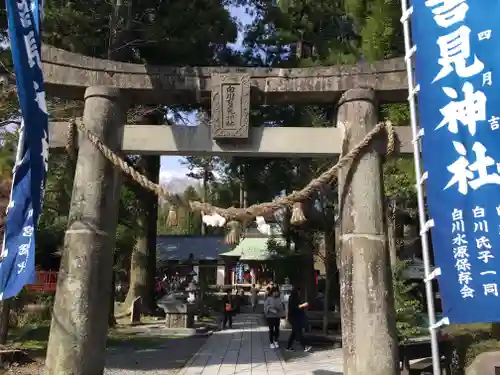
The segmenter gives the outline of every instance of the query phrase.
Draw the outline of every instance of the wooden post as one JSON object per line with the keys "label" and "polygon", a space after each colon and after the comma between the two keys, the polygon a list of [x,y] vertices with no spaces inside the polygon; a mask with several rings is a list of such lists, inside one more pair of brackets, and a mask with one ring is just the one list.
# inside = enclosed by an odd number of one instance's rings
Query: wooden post
{"label": "wooden post", "polygon": [[[45,375],[94,375],[103,373],[105,364],[109,303],[116,229],[121,181],[121,172],[112,165],[94,146],[84,135],[81,140],[77,163],[67,230],[65,236],[64,245],[53,312],[45,369]],[[84,121],[87,128],[93,132],[111,149],[118,150],[122,141],[126,109],[122,104],[120,90],[101,86],[88,88],[85,93]]]}
{"label": "wooden post", "polygon": [[[392,281],[390,275],[390,261],[387,246],[387,235],[384,223],[383,188],[381,156],[374,150],[364,153],[342,170],[339,176],[339,195],[341,226],[340,276],[341,292],[342,339],[345,375],[394,375],[398,374],[398,349],[393,300]],[[377,123],[378,109],[374,91],[370,89],[352,89],[343,94],[338,107],[337,123],[344,133],[343,154],[354,148]]]}
{"label": "wooden post", "polygon": [[10,313],[10,308],[12,299],[8,299],[6,300],[0,301],[0,345],[4,345],[7,344]]}

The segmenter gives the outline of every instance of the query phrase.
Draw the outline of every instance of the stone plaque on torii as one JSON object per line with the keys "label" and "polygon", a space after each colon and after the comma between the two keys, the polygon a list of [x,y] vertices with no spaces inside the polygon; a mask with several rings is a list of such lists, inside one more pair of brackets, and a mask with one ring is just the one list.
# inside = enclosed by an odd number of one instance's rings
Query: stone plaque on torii
{"label": "stone plaque on torii", "polygon": [[224,140],[247,139],[249,134],[250,91],[250,76],[247,74],[240,74],[236,73],[222,74],[216,73],[211,75],[212,86],[211,101],[211,124],[212,138],[216,140]]}
{"label": "stone plaque on torii", "polygon": [[[68,99],[85,99],[83,124],[112,151],[134,154],[171,155],[207,155],[297,157],[330,157],[352,151],[375,129],[382,129],[378,124],[379,103],[405,102],[407,97],[406,68],[403,58],[368,64],[300,69],[171,67],[155,67],[90,58],[44,45],[42,60],[47,94]],[[73,371],[66,366],[77,363],[85,366],[81,373],[103,373],[107,325],[107,315],[102,301],[108,301],[111,284],[111,272],[105,272],[113,263],[112,242],[116,229],[118,202],[116,198],[120,185],[119,172],[83,133],[78,140],[79,149],[68,228],[66,232],[61,272],[69,277],[60,278],[53,312],[58,321],[52,324],[47,357],[46,375],[56,375]],[[384,210],[381,160],[386,147],[381,136],[357,159],[342,167],[339,174],[341,222],[341,251],[339,259],[345,297],[342,302],[342,327],[344,355],[344,371],[345,375],[367,373],[396,374],[396,364],[389,360],[397,347],[394,335],[395,322],[389,307],[389,263],[383,215]],[[293,127],[249,127],[248,116],[251,103],[329,103],[337,108],[336,125],[329,128]],[[202,125],[196,127],[145,125],[125,125],[127,108],[131,105],[176,104],[196,104],[212,107],[211,127]],[[50,147],[55,148],[66,147],[68,123],[50,123]],[[400,152],[407,153],[413,152],[410,127],[397,127]],[[94,287],[92,295],[81,294],[78,287],[89,282]],[[77,339],[83,334],[94,346]],[[77,318],[87,313],[88,319]]]}

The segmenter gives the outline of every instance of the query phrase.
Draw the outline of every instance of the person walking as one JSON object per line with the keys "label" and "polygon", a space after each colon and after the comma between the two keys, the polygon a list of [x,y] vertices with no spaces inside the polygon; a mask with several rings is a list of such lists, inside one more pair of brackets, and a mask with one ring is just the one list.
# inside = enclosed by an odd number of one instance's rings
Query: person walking
{"label": "person walking", "polygon": [[232,310],[234,315],[239,314],[241,311],[241,299],[239,290],[237,287],[235,296],[233,297],[233,301]]}
{"label": "person walking", "polygon": [[272,291],[274,287],[274,285],[273,281],[270,281],[266,289],[266,293],[265,297],[266,299],[270,296],[272,295]]}
{"label": "person walking", "polygon": [[255,312],[256,310],[257,303],[258,297],[258,289],[257,289],[255,284],[252,284],[251,291],[251,299],[252,311]]}
{"label": "person walking", "polygon": [[279,329],[280,325],[280,319],[285,316],[285,307],[280,296],[279,291],[276,287],[271,290],[271,294],[266,299],[264,305],[264,312],[267,319],[269,330],[269,334],[270,348],[274,349],[279,347],[279,343],[278,343],[280,331]]}
{"label": "person walking", "polygon": [[232,295],[230,290],[228,290],[226,294],[223,298],[223,329],[225,329],[228,323],[230,330],[232,327],[233,304],[233,300]]}
{"label": "person walking", "polygon": [[242,308],[247,305],[246,300],[245,292],[243,288],[241,288],[238,293],[238,311],[236,312],[240,313],[242,312]]}
{"label": "person walking", "polygon": [[298,341],[302,347],[305,352],[311,352],[311,346],[307,346],[304,339],[303,334],[303,330],[305,323],[305,318],[306,320],[304,309],[308,306],[308,302],[300,303],[300,291],[299,287],[293,287],[288,302],[288,320],[292,328],[291,332],[286,349],[286,350],[290,351],[294,351],[293,347],[294,341]]}

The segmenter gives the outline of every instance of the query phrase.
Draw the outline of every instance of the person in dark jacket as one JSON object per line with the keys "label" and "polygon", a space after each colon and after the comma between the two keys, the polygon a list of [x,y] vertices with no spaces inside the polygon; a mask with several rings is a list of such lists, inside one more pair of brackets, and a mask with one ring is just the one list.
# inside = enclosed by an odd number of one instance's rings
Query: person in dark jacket
{"label": "person in dark jacket", "polygon": [[259,290],[257,289],[255,284],[252,284],[251,290],[250,291],[251,299],[252,311],[255,312],[256,310],[258,300],[258,296]]}
{"label": "person in dark jacket", "polygon": [[266,289],[265,299],[266,299],[272,295],[272,292],[271,292],[274,287],[274,285],[273,281],[270,281],[269,284]]}
{"label": "person in dark jacket", "polygon": [[233,297],[232,299],[231,291],[228,290],[226,294],[223,298],[223,329],[225,329],[227,324],[229,324],[229,328],[232,328],[232,324],[233,304]]}
{"label": "person in dark jacket", "polygon": [[237,314],[241,313],[242,307],[245,306],[245,296],[244,291],[245,290],[242,289],[238,290],[236,295],[234,299],[234,302],[235,306],[233,307],[234,313],[238,313]]}
{"label": "person in dark jacket", "polygon": [[304,310],[308,305],[307,301],[303,303],[300,300],[300,290],[298,287],[294,287],[291,292],[288,302],[288,320],[292,328],[288,343],[286,350],[293,351],[293,347],[294,341],[298,341],[302,347],[305,352],[311,351],[311,347],[306,345],[303,335],[303,331],[305,323],[306,318]]}

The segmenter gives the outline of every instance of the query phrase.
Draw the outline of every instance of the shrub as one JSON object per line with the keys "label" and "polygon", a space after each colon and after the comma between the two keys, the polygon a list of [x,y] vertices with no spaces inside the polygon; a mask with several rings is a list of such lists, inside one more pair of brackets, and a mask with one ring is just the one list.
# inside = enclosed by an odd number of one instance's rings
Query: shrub
{"label": "shrub", "polygon": [[416,285],[408,282],[403,276],[404,271],[409,266],[409,261],[398,261],[393,271],[393,279],[394,297],[396,316],[396,322],[399,341],[403,343],[409,340],[409,338],[419,336],[424,333],[422,317],[422,303],[411,294]]}
{"label": "shrub", "polygon": [[446,333],[451,336],[453,344],[452,373],[458,375],[462,375],[465,373],[465,369],[470,365],[476,356],[484,352],[500,350],[500,342],[492,337],[491,328],[491,324],[477,323],[476,324],[464,325],[456,325],[450,326],[445,329]]}
{"label": "shrub", "polygon": [[54,300],[54,293],[36,293],[27,291],[23,289],[19,295],[11,301],[11,308],[9,318],[10,327],[22,327],[31,324],[37,324],[50,321]]}

